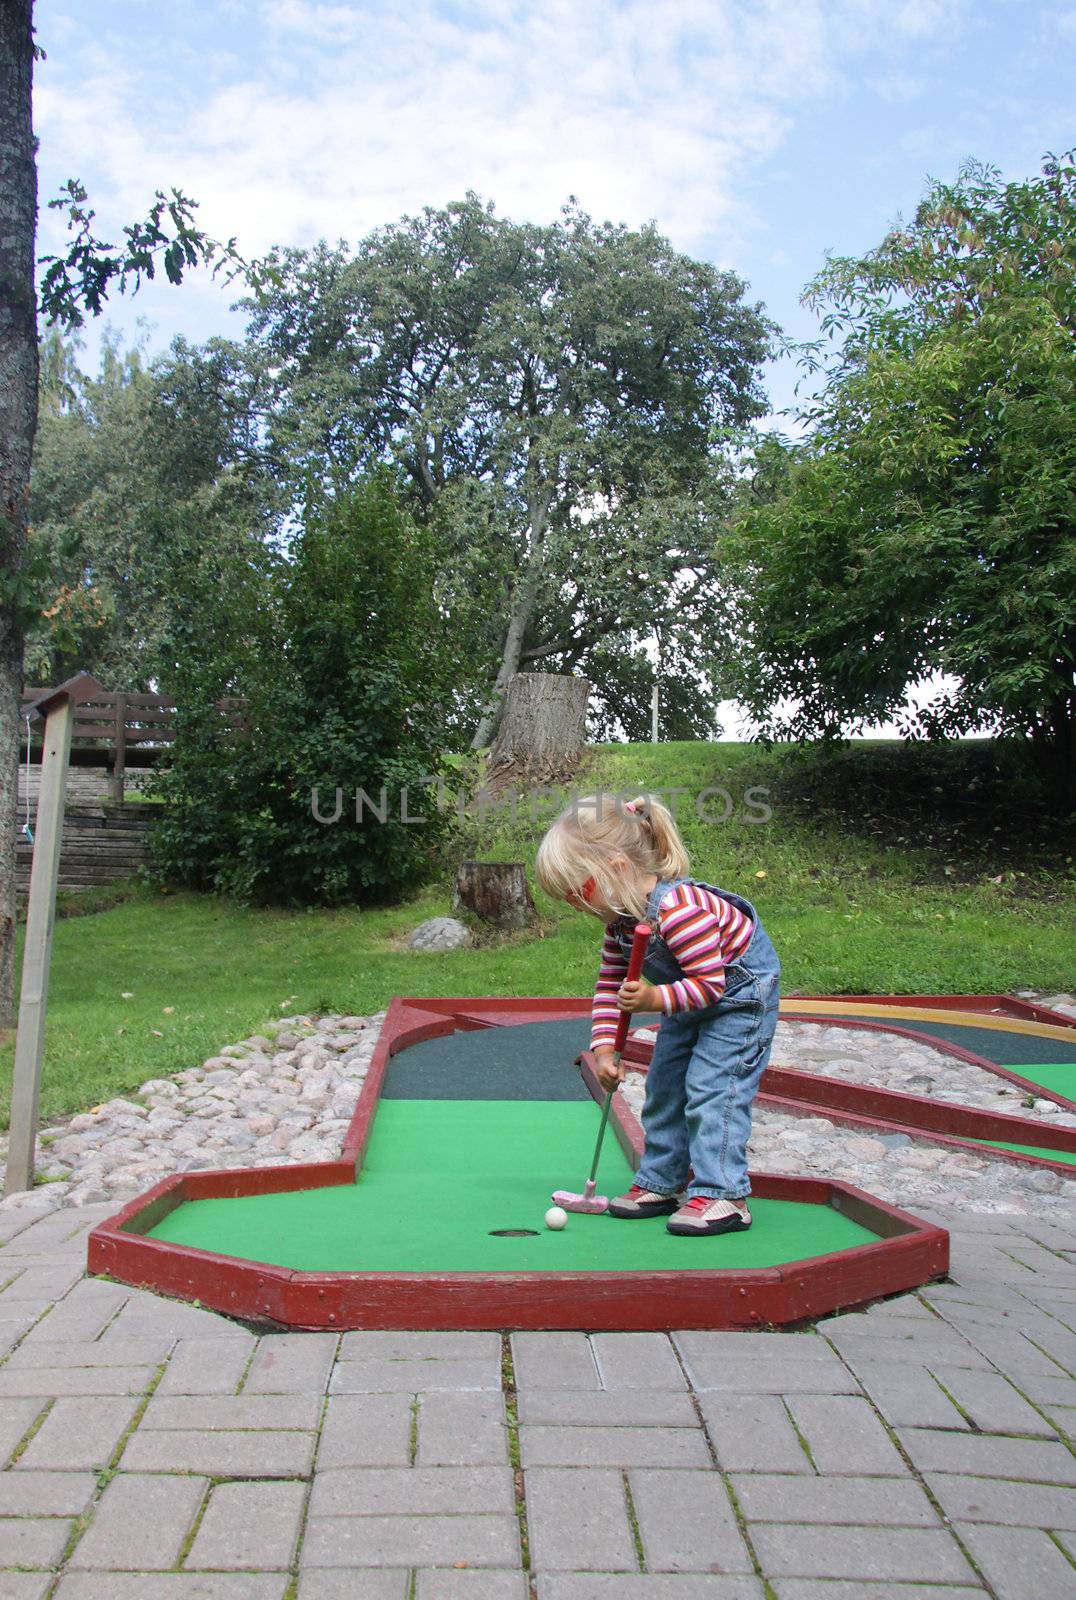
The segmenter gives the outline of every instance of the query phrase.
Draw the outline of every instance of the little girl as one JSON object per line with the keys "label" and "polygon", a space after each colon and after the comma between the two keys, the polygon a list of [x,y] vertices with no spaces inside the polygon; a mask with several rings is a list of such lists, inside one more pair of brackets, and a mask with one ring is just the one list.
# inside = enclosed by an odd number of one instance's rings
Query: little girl
{"label": "little girl", "polygon": [[[619,1010],[663,1013],[649,1069],[642,1118],[645,1140],[642,1160],[629,1191],[610,1202],[609,1215],[622,1219],[669,1215],[667,1231],[685,1236],[744,1230],[752,1223],[746,1200],[751,1191],[746,1161],[753,1101],[770,1055],[779,1010],[779,959],[753,905],[743,897],[688,876],[689,860],[672,814],[660,801],[643,795],[627,803],[602,792],[577,799],[548,830],[537,852],[536,875],[544,891],[602,919],[605,931],[592,1008],[592,1046],[602,1087],[611,1091],[625,1074],[612,1052]],[[643,967],[645,981],[625,982],[635,922],[648,922],[653,931]]]}

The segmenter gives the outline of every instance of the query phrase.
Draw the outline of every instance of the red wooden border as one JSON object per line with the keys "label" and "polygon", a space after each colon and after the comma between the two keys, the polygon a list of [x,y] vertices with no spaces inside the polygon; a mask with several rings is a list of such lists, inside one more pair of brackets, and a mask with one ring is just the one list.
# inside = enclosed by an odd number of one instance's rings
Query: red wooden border
{"label": "red wooden border", "polygon": [[[276,1267],[145,1237],[146,1230],[184,1200],[209,1196],[276,1192],[352,1181],[367,1143],[388,1058],[402,1048],[460,1027],[496,1025],[497,1002],[396,997],[390,1004],[339,1161],[298,1166],[188,1173],[164,1180],[90,1232],[88,1270],[191,1300],[234,1316],[299,1328],[487,1328],[623,1330],[748,1327],[792,1322],[918,1285],[948,1270],[948,1233],[845,1183],[775,1174],[751,1175],[755,1193],[832,1204],[880,1234],[871,1244],[765,1269],[640,1273],[522,1273],[516,1274],[314,1273]],[[507,1018],[587,1014],[590,1002],[574,999],[542,1003],[521,999],[503,1003]],[[623,1108],[618,1107],[617,1136],[632,1142]]]}
{"label": "red wooden border", "polygon": [[[1003,1140],[1076,1153],[1076,1128],[1033,1122],[1011,1114],[921,1097],[906,1092],[870,1086],[790,1068],[768,1067],[763,1079],[767,1096],[808,1104],[815,1109],[852,1112],[881,1126],[894,1122],[932,1134]],[[1016,1158],[1019,1152],[994,1152],[1005,1159]],[[1076,1176],[1071,1164],[1060,1164]],[[1041,1158],[1030,1156],[1023,1158],[1036,1162]]]}
{"label": "red wooden border", "polygon": [[[854,1019],[839,1017],[822,1017],[806,1013],[781,1013],[781,1021],[823,1022],[828,1026],[836,1026],[851,1029],[870,1029],[899,1035],[930,1046],[1005,1079],[1026,1093],[1032,1093],[1038,1098],[1053,1100],[1066,1110],[1076,1112],[1076,1101],[1021,1076],[1010,1068],[994,1063],[959,1045],[914,1029],[893,1024],[886,1019]],[[645,1050],[648,1045],[640,1040],[641,1047]]]}
{"label": "red wooden border", "polygon": [[914,1124],[831,1107],[820,1107],[814,1102],[779,1095],[760,1092],[756,1101],[769,1109],[802,1116],[823,1114],[835,1124],[868,1134],[904,1133],[912,1140],[942,1145],[989,1159],[994,1159],[1048,1168],[1067,1178],[1076,1178],[1076,1166],[1070,1163],[1010,1150],[999,1149],[981,1145],[959,1135],[927,1130]]}
{"label": "red wooden border", "polygon": [[[870,1131],[903,1132],[989,1158],[1045,1167],[1067,1177],[1076,1178],[1074,1164],[1022,1152],[997,1149],[973,1141],[999,1139],[1076,1153],[1076,1129],[1037,1123],[1016,1116],[852,1082],[809,1071],[769,1065],[764,1074],[757,1101],[800,1115],[823,1113],[837,1123]],[[877,1021],[855,1021],[804,1015],[796,1019],[892,1032],[926,1043],[1006,1079],[1026,1093],[1052,1100],[1067,1110],[1076,1111],[1076,1103],[950,1042]],[[636,1070],[646,1072],[654,1045],[651,1041],[629,1039],[622,1056]]]}

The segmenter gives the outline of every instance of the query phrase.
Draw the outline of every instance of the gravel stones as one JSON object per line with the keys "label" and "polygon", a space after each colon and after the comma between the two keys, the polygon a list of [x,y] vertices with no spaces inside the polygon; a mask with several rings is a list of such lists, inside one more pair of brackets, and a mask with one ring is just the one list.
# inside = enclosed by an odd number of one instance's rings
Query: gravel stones
{"label": "gravel stones", "polygon": [[[271,1037],[263,1032],[224,1047],[201,1065],[144,1083],[136,1096],[119,1097],[39,1134],[38,1171],[51,1180],[0,1202],[0,1210],[24,1204],[42,1210],[112,1201],[118,1205],[175,1171],[330,1160],[339,1155],[386,1013],[284,1018]],[[1068,1217],[1076,1205],[1076,1178],[1007,1160],[1001,1152],[981,1156],[917,1135],[842,1127],[823,1115],[772,1111],[756,1104],[748,1158],[754,1170],[822,1177],[840,1176],[896,1205],[958,1205],[968,1211]],[[931,1079],[933,1099],[1003,1110],[1029,1121],[1027,1143],[1035,1143],[1034,1122],[1076,1126],[1076,1117],[1039,1096],[1027,1107],[1017,1086],[931,1047],[874,1029],[840,1028],[826,1022],[778,1022],[773,1064],[906,1091],[917,1075]],[[629,1070],[622,1093],[639,1116],[646,1078]]]}
{"label": "gravel stones", "polygon": [[[859,1130],[834,1123],[825,1117],[774,1111],[756,1103],[748,1155],[752,1170],[818,1177],[840,1176],[893,1204],[914,1209],[916,1203],[958,1206],[968,1211],[1060,1218],[1076,1215],[1076,1166],[1070,1179],[1055,1171],[1007,1160],[1001,1150],[981,1156],[924,1136]],[[923,1044],[875,1029],[844,1028],[827,1022],[778,1022],[772,1064],[877,1087],[929,1094],[932,1099],[1020,1116],[1029,1123],[1026,1143],[1035,1144],[1035,1123],[1048,1121],[1051,1126],[1076,1126],[1076,1116],[1037,1096],[1029,1107],[1020,1088],[995,1074]],[[622,1092],[639,1117],[645,1092],[645,1076],[629,1070]],[[1053,1009],[1076,1016],[1071,996],[1047,997],[1028,995]],[[643,1028],[634,1037],[653,1038],[653,1030]]]}
{"label": "gravel stones", "polygon": [[[0,1209],[27,1203],[47,1207],[127,1200],[173,1172],[225,1167],[278,1165],[338,1157],[386,1013],[369,1016],[287,1017],[272,1039],[261,1033],[229,1045],[197,1067],[187,1068],[168,1079],[147,1079],[136,1097],[118,1097],[57,1127],[40,1130],[37,1173],[49,1181],[0,1202]],[[0,1138],[0,1155],[6,1157],[7,1137]]]}

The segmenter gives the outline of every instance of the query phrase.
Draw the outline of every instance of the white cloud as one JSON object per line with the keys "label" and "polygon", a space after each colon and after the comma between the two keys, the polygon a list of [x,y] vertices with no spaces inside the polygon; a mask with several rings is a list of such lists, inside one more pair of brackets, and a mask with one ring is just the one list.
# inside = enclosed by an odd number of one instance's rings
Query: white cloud
{"label": "white cloud", "polygon": [[[102,36],[65,51],[40,72],[36,114],[43,155],[57,168],[92,175],[98,214],[122,219],[143,210],[155,186],[175,184],[199,199],[201,223],[253,255],[277,240],[306,245],[318,237],[355,239],[374,226],[475,189],[506,215],[549,221],[572,192],[595,218],[639,224],[652,216],[678,247],[694,253],[719,238],[723,266],[765,225],[747,192],[746,176],[789,138],[800,106],[843,95],[853,69],[848,53],[960,20],[962,4],[909,0],[894,11],[879,0],[759,0],[547,0],[531,4],[478,0],[462,20],[429,0],[403,6],[308,0],[265,0],[259,8],[231,7],[251,40],[248,60],[223,36],[205,73],[203,96],[162,93],[139,73],[149,64]],[[175,53],[189,63],[193,53],[180,36]]]}

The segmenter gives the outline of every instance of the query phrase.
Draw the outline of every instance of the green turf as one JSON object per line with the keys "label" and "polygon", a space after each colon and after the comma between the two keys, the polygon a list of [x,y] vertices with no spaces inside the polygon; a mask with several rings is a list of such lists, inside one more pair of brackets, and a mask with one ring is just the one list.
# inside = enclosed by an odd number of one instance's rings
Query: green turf
{"label": "green turf", "polygon": [[1071,1164],[1076,1164],[1076,1152],[1022,1144],[1015,1144],[1004,1141],[988,1140],[976,1140],[977,1143],[987,1144],[999,1148],[1017,1151]]}
{"label": "green turf", "polygon": [[1006,1061],[998,1064],[1006,1066],[1012,1071],[1047,1090],[1076,1100],[1076,1063],[1068,1062],[1029,1065]]}
{"label": "green turf", "polygon": [[[961,1047],[997,1065],[1003,1065],[1034,1082],[1047,1082],[1039,1074],[1068,1069],[1070,1083],[1076,1082],[1076,1033],[1070,1046],[1061,1040],[1035,1034],[976,1027],[967,1017],[939,1022],[910,1018],[902,1019],[898,1013],[882,1018],[842,1009],[842,1019],[861,1020],[900,1027]],[[1041,1064],[1044,1058],[1057,1057],[1055,1065]]]}
{"label": "green turf", "polygon": [[[877,1236],[828,1206],[753,1198],[753,1226],[744,1233],[691,1239],[668,1235],[662,1218],[635,1221],[571,1214],[563,1232],[546,1231],[542,1220],[553,1189],[581,1190],[590,1167],[598,1123],[598,1108],[581,1102],[390,1100],[379,1105],[364,1167],[356,1184],[289,1193],[185,1202],[150,1231],[150,1236],[252,1260],[310,1271],[637,1271],[761,1267],[874,1242]],[[600,1193],[619,1193],[631,1183],[631,1171],[611,1132],[604,1142],[598,1180]],[[537,1228],[537,1237],[494,1238],[490,1229]]]}

